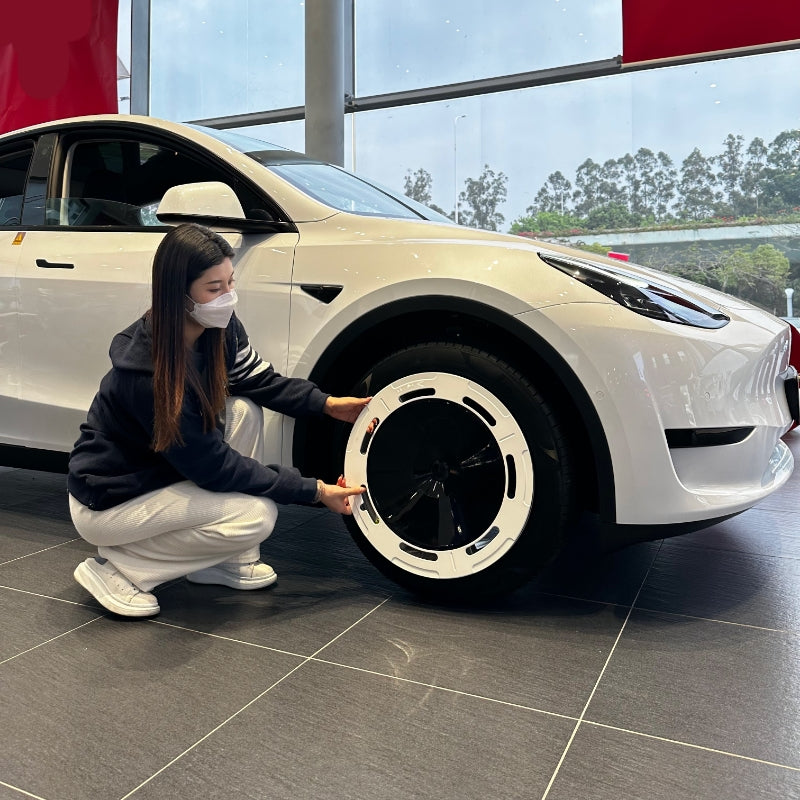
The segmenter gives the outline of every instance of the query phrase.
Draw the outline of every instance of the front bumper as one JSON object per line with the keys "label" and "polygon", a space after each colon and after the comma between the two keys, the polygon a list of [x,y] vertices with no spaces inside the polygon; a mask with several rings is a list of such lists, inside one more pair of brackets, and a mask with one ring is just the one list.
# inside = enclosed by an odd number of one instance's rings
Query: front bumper
{"label": "front bumper", "polygon": [[[522,315],[522,319],[554,346],[580,379],[600,419],[611,457],[616,505],[614,523],[629,525],[674,525],[715,519],[744,511],[781,486],[793,471],[793,459],[780,437],[792,426],[791,393],[784,388],[793,375],[788,371],[789,333],[784,324],[758,311],[735,312],[726,328],[711,331],[649,320],[615,305],[586,303],[555,306]],[[726,429],[751,429],[749,434],[728,444],[697,447],[669,447],[666,430]]]}

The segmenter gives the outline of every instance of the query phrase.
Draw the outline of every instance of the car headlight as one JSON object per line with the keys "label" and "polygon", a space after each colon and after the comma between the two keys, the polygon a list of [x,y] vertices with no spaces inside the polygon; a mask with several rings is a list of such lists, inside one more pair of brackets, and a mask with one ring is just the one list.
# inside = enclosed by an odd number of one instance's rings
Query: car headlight
{"label": "car headlight", "polygon": [[673,288],[620,269],[564,256],[540,252],[539,256],[546,263],[624,306],[634,312],[654,319],[704,328],[721,328],[731,320],[717,308],[703,303]]}

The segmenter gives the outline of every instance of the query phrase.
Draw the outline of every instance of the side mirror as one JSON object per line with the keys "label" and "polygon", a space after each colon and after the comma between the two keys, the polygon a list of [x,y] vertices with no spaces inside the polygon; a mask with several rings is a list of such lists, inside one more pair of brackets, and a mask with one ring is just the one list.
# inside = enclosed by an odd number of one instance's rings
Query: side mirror
{"label": "side mirror", "polygon": [[230,186],[218,181],[208,181],[174,186],[167,190],[157,207],[156,216],[160,222],[167,224],[176,224],[192,222],[212,227],[227,228],[242,232],[265,233],[294,230],[294,226],[289,223],[274,221],[247,219],[238,198]]}

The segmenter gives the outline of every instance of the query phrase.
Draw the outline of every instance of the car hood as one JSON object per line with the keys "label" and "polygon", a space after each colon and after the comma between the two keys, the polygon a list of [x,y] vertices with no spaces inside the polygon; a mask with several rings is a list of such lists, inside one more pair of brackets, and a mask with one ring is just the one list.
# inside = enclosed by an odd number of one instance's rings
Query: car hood
{"label": "car hood", "polygon": [[543,264],[538,254],[560,255],[606,267],[611,271],[623,273],[681,291],[723,311],[751,311],[763,314],[768,313],[745,301],[709,287],[673,275],[669,273],[570,247],[520,236],[424,220],[417,221],[371,217],[338,212],[327,221],[341,230],[349,230],[362,244],[369,241],[390,244],[448,245],[453,248],[476,247],[503,250],[512,269],[524,268],[524,264],[531,263],[525,255],[536,256],[536,267]]}

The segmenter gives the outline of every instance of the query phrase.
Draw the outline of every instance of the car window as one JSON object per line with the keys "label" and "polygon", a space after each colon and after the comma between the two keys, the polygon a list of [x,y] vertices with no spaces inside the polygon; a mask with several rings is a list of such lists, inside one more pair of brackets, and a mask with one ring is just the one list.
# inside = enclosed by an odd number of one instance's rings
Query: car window
{"label": "car window", "polygon": [[[134,227],[162,225],[156,217],[156,209],[165,192],[174,185],[206,181],[222,181],[230,186],[232,177],[221,169],[172,148],[155,143],[123,139],[79,140],[67,148],[63,174],[57,192],[47,202],[47,224],[74,227]],[[250,208],[256,201],[248,197]]]}
{"label": "car window", "polygon": [[0,154],[0,226],[20,226],[22,205],[27,175],[33,151],[33,144],[21,148],[17,147],[13,152]]}
{"label": "car window", "polygon": [[352,213],[368,215],[420,219],[421,215],[393,197],[368,183],[345,171],[328,164],[308,161],[267,164],[269,169],[282,177],[312,197],[334,208]]}

